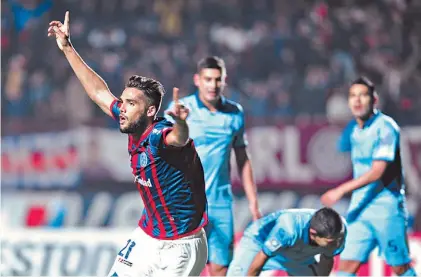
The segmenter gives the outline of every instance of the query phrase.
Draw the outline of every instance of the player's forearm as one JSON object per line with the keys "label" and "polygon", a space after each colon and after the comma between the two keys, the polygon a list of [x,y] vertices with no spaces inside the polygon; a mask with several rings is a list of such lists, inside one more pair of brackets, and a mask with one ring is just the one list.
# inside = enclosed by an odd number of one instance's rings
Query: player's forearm
{"label": "player's forearm", "polygon": [[251,162],[248,158],[243,164],[241,170],[241,175],[242,181],[244,188],[245,193],[249,202],[249,204],[254,206],[257,205],[257,187],[254,181],[253,173],[252,169]]}
{"label": "player's forearm", "polygon": [[247,276],[259,276],[265,264],[269,257],[262,251],[261,251],[257,253],[250,265],[247,272]]}
{"label": "player's forearm", "polygon": [[317,272],[319,276],[329,276],[334,264],[334,259],[323,255],[321,255],[320,260],[320,261],[317,266]]}
{"label": "player's forearm", "polygon": [[109,90],[108,86],[102,78],[93,70],[86,64],[71,44],[70,46],[64,48],[63,51],[68,61],[72,68],[85,90],[88,95],[95,103],[99,105],[104,112],[109,113],[109,106],[115,98]]}
{"label": "player's forearm", "polygon": [[247,276],[259,276],[261,272],[261,266],[260,268],[258,267],[249,266],[251,267],[248,269]]}
{"label": "player's forearm", "polygon": [[[249,267],[248,271],[247,272],[247,276],[259,276],[262,270],[264,263],[262,265],[261,259],[260,261],[259,257],[255,257],[255,258]],[[259,254],[256,255],[259,256]]]}
{"label": "player's forearm", "polygon": [[188,125],[186,121],[176,121],[174,124],[173,129],[169,135],[167,137],[167,144],[168,144],[179,147],[186,145],[189,139],[189,130]]}
{"label": "player's forearm", "polygon": [[343,184],[339,187],[343,194],[346,194],[365,186],[380,179],[384,172],[384,169],[381,169],[373,168],[367,172],[359,177],[355,179],[349,181]]}

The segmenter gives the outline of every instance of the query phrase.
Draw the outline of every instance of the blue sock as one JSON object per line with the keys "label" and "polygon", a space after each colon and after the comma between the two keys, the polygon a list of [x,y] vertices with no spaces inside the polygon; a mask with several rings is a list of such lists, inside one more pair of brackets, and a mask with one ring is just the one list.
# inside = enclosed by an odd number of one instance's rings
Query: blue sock
{"label": "blue sock", "polygon": [[401,275],[399,276],[417,276],[416,272],[415,271],[411,266],[408,270]]}
{"label": "blue sock", "polygon": [[343,271],[338,271],[334,274],[337,276],[356,276],[356,275],[355,273],[351,273]]}

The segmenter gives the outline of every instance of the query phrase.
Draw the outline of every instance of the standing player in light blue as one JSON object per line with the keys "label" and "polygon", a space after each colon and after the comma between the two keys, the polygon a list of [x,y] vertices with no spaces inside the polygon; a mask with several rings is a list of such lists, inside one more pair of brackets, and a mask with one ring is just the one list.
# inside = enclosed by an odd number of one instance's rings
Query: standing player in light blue
{"label": "standing player in light blue", "polygon": [[[317,211],[312,209],[291,209],[274,212],[255,222],[247,228],[234,255],[234,258],[228,270],[228,276],[259,276],[260,272],[266,270],[282,270],[293,276],[329,276],[334,263],[334,256],[340,254],[343,249],[347,231],[345,220],[337,212],[330,208],[323,208]],[[315,256],[320,254],[320,262],[316,262]]]}
{"label": "standing player in light blue", "polygon": [[[239,104],[225,98],[222,93],[225,86],[226,70],[223,60],[217,57],[208,57],[203,59],[198,63],[197,72],[194,76],[194,82],[199,91],[180,100],[191,111],[187,120],[190,130],[190,136],[193,140],[203,166],[205,175],[206,191],[208,203],[208,211],[209,223],[206,229],[208,239],[209,267],[209,273],[214,276],[221,276],[225,275],[233,254],[234,229],[233,222],[232,192],[230,178],[230,158],[231,150],[234,149],[237,163],[249,204],[251,213],[254,220],[261,217],[258,207],[256,187],[254,183],[251,164],[247,150],[247,142],[245,136],[244,110]],[[168,109],[172,109],[173,102]]]}
{"label": "standing player in light blue", "polygon": [[395,274],[403,276],[417,276],[410,264],[410,258],[406,232],[407,218],[404,181],[400,148],[400,131],[396,122],[391,118],[374,109],[378,97],[373,84],[366,78],[362,77],[353,82],[349,91],[349,106],[355,118],[345,129],[341,138],[339,146],[341,151],[351,151],[354,179],[326,192],[321,199],[325,205],[330,206],[337,202],[346,194],[352,192],[352,196],[347,218],[349,225],[349,233],[337,275],[344,276],[354,276],[362,263],[366,263],[372,250],[378,246],[388,264],[392,267]]}

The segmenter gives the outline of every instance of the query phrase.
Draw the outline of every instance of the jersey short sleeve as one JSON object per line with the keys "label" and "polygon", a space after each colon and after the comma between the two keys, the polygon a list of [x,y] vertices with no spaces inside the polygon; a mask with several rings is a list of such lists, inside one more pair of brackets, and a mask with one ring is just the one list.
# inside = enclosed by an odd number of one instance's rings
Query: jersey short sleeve
{"label": "jersey short sleeve", "polygon": [[111,103],[110,107],[110,111],[112,115],[112,117],[116,120],[118,120],[119,119],[120,111],[121,102],[116,99]]}
{"label": "jersey short sleeve", "polygon": [[233,146],[235,148],[244,147],[248,145],[248,143],[245,131],[245,117],[243,109],[240,105],[238,105],[239,111],[240,109],[239,120],[239,127],[234,137]]}
{"label": "jersey short sleeve", "polygon": [[165,142],[165,138],[168,133],[172,130],[172,123],[164,119],[164,120],[157,122],[154,126],[149,136],[149,141],[150,145],[154,147],[167,146]]}
{"label": "jersey short sleeve", "polygon": [[381,126],[378,132],[378,136],[373,151],[373,160],[383,160],[391,162],[395,159],[395,155],[398,142],[399,138],[399,134],[397,130],[395,130],[391,124],[386,123]]}
{"label": "jersey short sleeve", "polygon": [[337,146],[339,152],[350,152],[351,150],[351,135],[356,123],[355,121],[351,121],[343,130],[339,138]]}
{"label": "jersey short sleeve", "polygon": [[264,243],[262,251],[268,256],[271,257],[275,256],[278,251],[282,248],[287,248],[291,246],[295,243],[295,239],[293,235],[281,228],[275,226],[269,234]]}

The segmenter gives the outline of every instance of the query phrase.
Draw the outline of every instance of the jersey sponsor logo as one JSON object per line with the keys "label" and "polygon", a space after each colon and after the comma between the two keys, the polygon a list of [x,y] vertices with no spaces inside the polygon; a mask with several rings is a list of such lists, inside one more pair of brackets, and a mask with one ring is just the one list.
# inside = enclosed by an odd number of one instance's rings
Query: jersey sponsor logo
{"label": "jersey sponsor logo", "polygon": [[148,163],[148,158],[146,153],[144,152],[143,152],[139,155],[140,165],[141,167],[145,167]]}
{"label": "jersey sponsor logo", "polygon": [[140,185],[148,187],[152,187],[152,185],[150,180],[148,177],[148,180],[145,180],[139,176],[136,176],[135,178],[135,182],[139,183]]}

